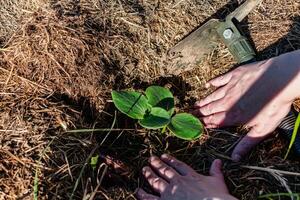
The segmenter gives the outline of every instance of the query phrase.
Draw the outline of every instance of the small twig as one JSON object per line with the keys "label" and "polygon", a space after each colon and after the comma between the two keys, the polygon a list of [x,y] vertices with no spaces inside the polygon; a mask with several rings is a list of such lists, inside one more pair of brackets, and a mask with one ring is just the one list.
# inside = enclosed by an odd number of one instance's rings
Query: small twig
{"label": "small twig", "polygon": [[10,71],[6,81],[4,85],[6,85],[3,87],[7,86],[7,85],[9,82],[13,74],[14,68],[13,66]]}
{"label": "small twig", "polygon": [[145,28],[139,25],[132,22],[130,22],[124,19],[125,18],[120,18],[121,20],[128,24],[136,27],[141,29],[145,29]]}
{"label": "small twig", "polygon": [[50,170],[48,171],[54,170],[47,167],[34,163],[26,161],[25,162],[21,160],[21,159],[17,157],[7,150],[3,149],[0,149],[0,152],[3,152],[9,156],[16,161],[24,166],[28,166],[28,164],[34,167],[38,167],[43,169],[46,170]]}
{"label": "small twig", "polygon": [[[43,86],[39,84],[27,79],[16,74],[13,74],[13,76],[15,76],[20,79],[33,85],[46,90],[52,92],[52,90],[50,90],[50,89]],[[1,70],[7,73],[10,73],[10,71],[5,69],[2,67],[0,67],[0,71]]]}
{"label": "small twig", "polygon": [[71,83],[72,79],[71,76],[69,74],[63,67],[55,58],[53,54],[49,53],[45,54],[48,55],[53,62],[55,62],[56,65],[66,74],[70,81]]}
{"label": "small twig", "polygon": [[4,133],[8,132],[12,132],[23,133],[28,133],[28,130],[2,130],[1,128],[0,132],[4,132]]}
{"label": "small twig", "polygon": [[226,155],[221,154],[216,152],[211,151],[207,151],[214,155],[224,159],[232,161],[231,157],[230,157]]}
{"label": "small twig", "polygon": [[296,176],[300,176],[300,173],[286,171],[273,169],[261,167],[255,166],[248,166],[242,165],[241,168],[251,169],[261,171],[272,173],[282,174],[283,175]]}
{"label": "small twig", "polygon": [[178,6],[178,5],[184,1],[186,0],[180,0],[171,8],[174,8]]}
{"label": "small twig", "polygon": [[0,92],[0,95],[15,95],[15,93],[12,93]]}
{"label": "small twig", "polygon": [[20,159],[14,155],[9,151],[8,150],[0,149],[0,151],[1,151],[10,156],[10,157],[18,162],[24,166],[26,166],[26,164]]}

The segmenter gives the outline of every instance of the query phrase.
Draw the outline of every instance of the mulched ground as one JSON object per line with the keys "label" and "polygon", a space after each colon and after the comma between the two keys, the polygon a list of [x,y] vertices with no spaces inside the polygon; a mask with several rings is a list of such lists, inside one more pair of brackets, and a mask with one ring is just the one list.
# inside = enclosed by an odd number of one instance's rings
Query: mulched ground
{"label": "mulched ground", "polygon": [[[34,179],[38,184],[38,199],[134,199],[133,193],[136,187],[141,186],[147,187],[139,172],[151,154],[170,153],[191,165],[199,172],[206,174],[213,159],[220,158],[225,162],[224,169],[227,183],[233,195],[241,199],[256,199],[259,195],[273,193],[300,192],[298,176],[290,176],[262,170],[278,169],[296,173],[300,171],[299,158],[292,154],[287,160],[283,160],[288,141],[277,135],[261,144],[241,163],[232,163],[229,158],[233,147],[245,131],[239,128],[234,128],[223,130],[208,130],[198,141],[186,142],[175,138],[171,135],[162,135],[156,131],[147,131],[116,111],[111,101],[110,93],[112,89],[134,89],[141,90],[152,84],[168,87],[175,94],[178,110],[188,111],[195,101],[211,92],[203,87],[206,81],[231,69],[235,63],[227,50],[222,46],[210,55],[204,63],[193,70],[175,76],[168,73],[169,62],[165,59],[166,52],[186,35],[212,16],[224,17],[236,7],[238,2],[221,0],[205,1],[191,0],[187,1],[97,0],[85,0],[79,1],[57,0],[3,1],[0,17],[0,115],[0,199],[32,199],[34,194]],[[267,0],[243,22],[242,28],[251,39],[257,48],[259,59],[264,59],[300,48],[299,14],[300,4],[293,0],[279,1]],[[110,128],[114,131],[66,133],[66,130],[75,130],[91,128]],[[95,170],[89,165],[90,158],[99,154],[99,161]],[[258,166],[262,169],[249,169],[249,166]]]}

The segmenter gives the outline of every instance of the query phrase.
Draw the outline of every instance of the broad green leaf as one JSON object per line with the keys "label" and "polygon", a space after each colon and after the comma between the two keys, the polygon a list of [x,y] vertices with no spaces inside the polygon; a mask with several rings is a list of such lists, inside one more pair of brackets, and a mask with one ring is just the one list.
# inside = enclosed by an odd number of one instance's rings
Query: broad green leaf
{"label": "broad green leaf", "polygon": [[144,117],[145,118],[139,121],[140,125],[144,127],[144,128],[153,129],[157,129],[162,128],[168,125],[170,121],[171,118],[169,113],[165,110],[159,107],[154,107],[150,110],[152,111]]}
{"label": "broad green leaf", "polygon": [[93,157],[92,156],[90,164],[93,170],[95,170],[98,162],[99,156],[100,155],[97,155]]}
{"label": "broad green leaf", "polygon": [[169,89],[163,87],[157,86],[151,86],[146,89],[145,93],[148,99],[148,103],[154,107],[160,107],[168,111],[170,115],[172,115],[174,111],[174,98],[172,94]]}
{"label": "broad green leaf", "polygon": [[118,110],[119,110],[123,113],[134,119],[143,119],[143,118],[150,106],[146,97],[142,94],[137,92],[131,91],[113,91],[112,94],[112,98],[114,103]]}
{"label": "broad green leaf", "polygon": [[186,113],[176,114],[171,120],[171,122],[168,126],[168,127],[175,135],[176,136],[182,139],[189,140],[191,140],[196,139],[200,137],[203,131],[203,126],[199,120],[199,119],[190,114]]}

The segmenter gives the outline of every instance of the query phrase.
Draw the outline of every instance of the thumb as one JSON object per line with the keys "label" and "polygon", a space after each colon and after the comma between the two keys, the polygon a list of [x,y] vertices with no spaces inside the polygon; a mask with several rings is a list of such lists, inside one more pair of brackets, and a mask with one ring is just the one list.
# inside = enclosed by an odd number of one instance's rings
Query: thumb
{"label": "thumb", "polygon": [[233,161],[238,162],[254,147],[258,144],[265,139],[268,134],[268,131],[267,133],[259,131],[258,131],[256,127],[253,127],[249,133],[240,141],[234,149],[231,157]]}
{"label": "thumb", "polygon": [[222,161],[218,159],[216,160],[214,160],[211,166],[209,173],[211,176],[218,177],[223,179],[222,167]]}

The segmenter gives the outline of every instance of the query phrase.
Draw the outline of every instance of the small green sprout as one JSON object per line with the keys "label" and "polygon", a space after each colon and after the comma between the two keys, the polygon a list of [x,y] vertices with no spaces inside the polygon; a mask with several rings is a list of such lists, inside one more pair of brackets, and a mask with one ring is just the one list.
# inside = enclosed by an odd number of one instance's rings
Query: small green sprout
{"label": "small green sprout", "polygon": [[98,163],[99,157],[99,155],[98,155],[91,157],[91,159],[90,164],[93,170],[95,171],[96,167]]}
{"label": "small green sprout", "polygon": [[190,114],[186,113],[175,114],[174,103],[174,98],[172,94],[169,89],[158,86],[151,86],[146,89],[145,94],[134,91],[112,91],[112,97],[113,101],[117,109],[121,112],[125,114],[133,119],[137,119],[140,125],[145,128],[150,129],[162,129],[162,133],[168,128],[173,134],[179,138],[187,140],[192,140],[196,139],[200,137],[203,131],[203,126],[199,120],[199,119]]}

